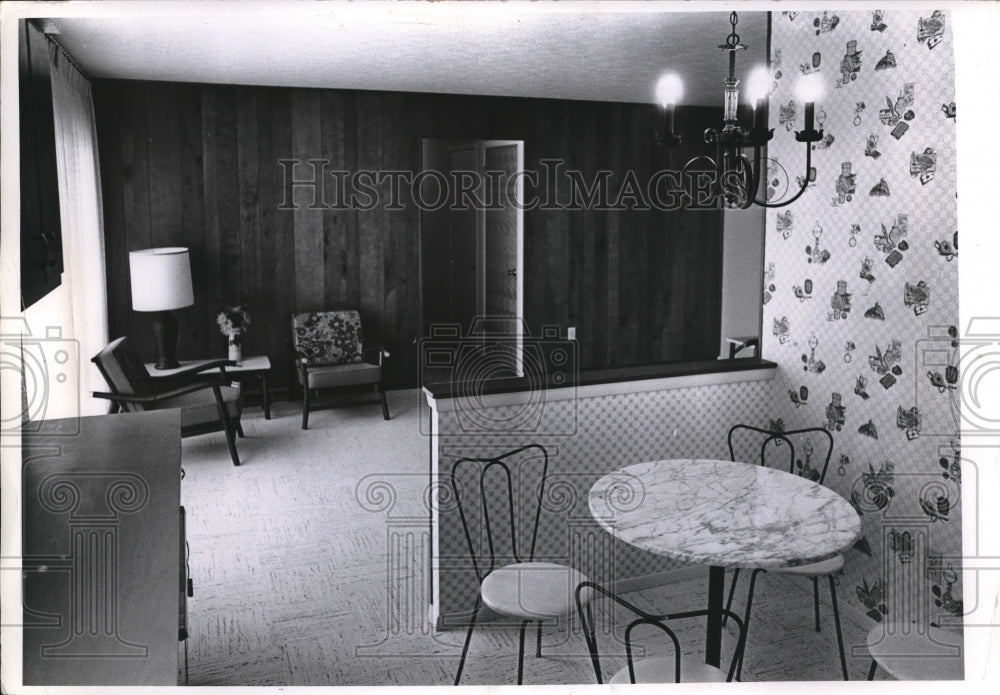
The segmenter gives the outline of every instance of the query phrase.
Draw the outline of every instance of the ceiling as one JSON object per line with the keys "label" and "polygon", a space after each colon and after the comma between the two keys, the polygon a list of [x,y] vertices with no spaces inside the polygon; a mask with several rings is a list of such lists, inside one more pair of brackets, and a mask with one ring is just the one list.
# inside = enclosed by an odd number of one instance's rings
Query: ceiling
{"label": "ceiling", "polygon": [[[362,3],[319,2],[185,3],[145,2],[48,5],[55,13],[63,9],[78,16],[54,17],[43,24],[90,77],[100,78],[539,97],[624,102],[651,102],[656,79],[669,68],[685,79],[684,104],[720,105],[727,55],[717,47],[729,32],[728,12],[676,12],[677,5],[635,3]],[[754,65],[766,61],[767,12],[743,12],[739,18],[740,39],[751,48],[739,56],[738,72],[744,77]]]}

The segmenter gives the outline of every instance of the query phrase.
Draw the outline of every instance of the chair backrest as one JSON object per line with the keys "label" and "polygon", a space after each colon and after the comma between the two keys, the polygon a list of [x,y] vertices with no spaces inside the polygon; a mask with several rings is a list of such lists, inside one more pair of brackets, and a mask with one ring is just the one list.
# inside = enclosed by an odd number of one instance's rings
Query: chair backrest
{"label": "chair backrest", "polygon": [[[649,626],[663,633],[671,645],[674,658],[674,682],[681,683],[681,645],[676,633],[668,624],[675,621],[703,617],[707,620],[710,612],[706,609],[669,614],[653,614],[641,609],[594,582],[584,580],[576,588],[575,597],[576,605],[598,684],[604,684],[597,642],[597,619],[592,617],[589,606],[598,602],[585,600],[583,595],[592,592],[602,595],[624,608],[633,615],[623,630],[629,679],[630,683],[636,683],[636,654],[635,639],[637,630],[644,626]],[[737,627],[739,635],[726,675],[726,681],[732,681],[745,647],[746,631],[744,622],[731,611],[723,610],[722,615],[733,621]],[[603,622],[614,635],[619,634],[613,618]],[[648,653],[653,644],[643,645],[642,652]],[[705,630],[699,629],[698,634],[703,635]]]}
{"label": "chair backrest", "polygon": [[[534,557],[548,465],[548,453],[542,445],[530,444],[494,457],[476,458],[459,458],[452,467],[451,482],[470,556],[479,581],[495,568],[497,557],[511,558],[517,562],[530,562]],[[469,503],[468,487],[475,487],[479,504],[474,506]],[[474,542],[473,535],[480,539],[485,537],[486,549]],[[532,488],[537,488],[537,494],[528,494]],[[478,511],[478,517],[471,516],[474,509]],[[473,523],[478,533],[473,534]],[[469,473],[462,475],[467,468]]]}
{"label": "chair backrest", "polygon": [[[757,462],[761,465],[767,465],[767,446],[772,443],[775,450],[787,444],[789,461],[788,472],[800,475],[820,484],[823,484],[833,450],[833,436],[826,428],[818,427],[790,430],[766,429],[738,423],[729,430],[727,440],[731,461],[737,461],[734,449],[734,434],[741,431],[759,434],[761,442],[759,458]],[[818,465],[819,458],[813,458],[815,449],[812,443],[813,439],[818,439],[825,452],[821,451],[822,465]],[[796,436],[802,443],[801,452],[803,456],[797,458],[793,440]]]}
{"label": "chair backrest", "polygon": [[295,314],[292,319],[293,335],[293,346],[297,357],[306,359],[313,363],[342,364],[362,362],[363,340],[360,313],[354,310],[330,311]]}
{"label": "chair backrest", "polygon": [[[127,395],[149,395],[154,393],[151,378],[143,362],[127,337],[120,337],[113,341],[92,358],[108,385],[112,393]],[[128,404],[123,402],[120,404],[124,410],[143,410],[143,405],[134,403]]]}

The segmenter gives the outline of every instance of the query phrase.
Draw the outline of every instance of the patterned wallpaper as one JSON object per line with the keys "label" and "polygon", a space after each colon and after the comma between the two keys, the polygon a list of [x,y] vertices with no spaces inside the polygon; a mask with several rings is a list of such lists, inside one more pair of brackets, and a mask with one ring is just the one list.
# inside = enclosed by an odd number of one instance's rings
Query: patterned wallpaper
{"label": "patterned wallpaper", "polygon": [[780,364],[771,419],[782,419],[786,427],[825,426],[835,435],[835,448],[826,484],[851,500],[862,515],[864,539],[848,555],[840,594],[876,621],[905,609],[907,618],[941,624],[962,613],[960,576],[946,557],[961,553],[960,483],[962,474],[957,403],[958,254],[953,43],[947,14],[929,9],[844,12],[775,12],[772,18],[772,126],[776,132],[769,151],[769,194],[777,201],[804,175],[805,145],[794,141],[794,130],[803,128],[803,115],[794,100],[794,80],[803,73],[820,72],[826,93],[816,105],[816,119],[826,136],[813,146],[814,175],[804,196],[788,207],[767,211],[764,271],[763,356]]}

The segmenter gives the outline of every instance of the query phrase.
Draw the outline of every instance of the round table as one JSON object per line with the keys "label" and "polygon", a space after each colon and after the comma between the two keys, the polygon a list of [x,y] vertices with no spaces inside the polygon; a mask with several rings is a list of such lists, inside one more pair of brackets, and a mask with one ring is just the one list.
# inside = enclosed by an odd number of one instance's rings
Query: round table
{"label": "round table", "polygon": [[860,534],[860,517],[848,501],[833,491],[804,478],[775,469],[723,460],[685,459],[639,463],[608,474],[594,483],[589,495],[589,508],[596,521],[612,535],[631,545],[656,554],[691,563],[709,565],[709,614],[705,661],[718,667],[725,567],[775,568],[806,564],[827,559],[850,547]]}

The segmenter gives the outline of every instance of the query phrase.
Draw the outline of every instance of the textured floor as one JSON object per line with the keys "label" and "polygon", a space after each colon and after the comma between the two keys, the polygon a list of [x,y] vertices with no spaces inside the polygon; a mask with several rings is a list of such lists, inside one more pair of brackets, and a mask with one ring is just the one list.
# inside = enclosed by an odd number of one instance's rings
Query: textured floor
{"label": "textured floor", "polygon": [[[439,685],[453,682],[464,632],[434,633],[427,624],[424,575],[428,441],[420,432],[416,391],[390,393],[391,421],[383,421],[377,404],[320,411],[311,416],[310,431],[301,431],[298,404],[276,403],[269,422],[253,407],[243,419],[247,437],[239,442],[243,466],[232,467],[221,434],[184,439],[182,498],[187,511],[190,566],[196,593],[189,601],[189,684],[194,685]],[[834,680],[841,678],[827,590],[823,592],[822,633],[813,631],[810,582],[765,575],[759,581],[743,675],[743,681]],[[525,684],[594,683],[594,677],[584,641],[575,624],[545,630],[542,659],[536,659],[530,646],[525,663]],[[512,629],[484,629],[474,636],[462,684],[513,684],[516,676],[517,631]],[[627,598],[652,609],[675,611],[705,607],[706,579],[698,578],[632,593]],[[851,679],[864,679],[869,662],[865,656],[850,658],[852,645],[862,646],[868,623],[842,612]],[[695,654],[704,648],[700,625],[681,633],[685,652]],[[602,640],[607,675],[622,665],[613,644]]]}

